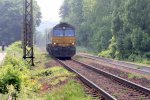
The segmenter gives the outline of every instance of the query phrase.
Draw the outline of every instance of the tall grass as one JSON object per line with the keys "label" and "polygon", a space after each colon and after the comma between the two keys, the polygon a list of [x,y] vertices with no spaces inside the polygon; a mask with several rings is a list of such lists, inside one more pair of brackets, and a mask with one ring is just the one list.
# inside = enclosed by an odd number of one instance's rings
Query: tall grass
{"label": "tall grass", "polygon": [[70,80],[65,86],[57,88],[52,91],[53,92],[49,94],[46,98],[46,100],[92,100],[92,98],[88,96],[86,96],[83,89],[81,85],[77,83],[73,80]]}

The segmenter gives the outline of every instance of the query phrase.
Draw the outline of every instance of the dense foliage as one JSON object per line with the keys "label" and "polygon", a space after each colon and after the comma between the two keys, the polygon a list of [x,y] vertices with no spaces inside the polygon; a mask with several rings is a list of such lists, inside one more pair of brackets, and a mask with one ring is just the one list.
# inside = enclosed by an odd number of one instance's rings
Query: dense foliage
{"label": "dense foliage", "polygon": [[122,59],[129,59],[133,61],[139,61],[141,62],[143,58],[145,59],[149,59],[150,57],[150,24],[150,18],[149,20],[150,14],[149,10],[150,8],[150,4],[149,0],[65,0],[60,10],[60,14],[62,18],[62,21],[65,21],[70,23],[74,25],[77,29],[78,43],[80,46],[84,46],[90,48],[91,48],[96,52],[100,52],[100,54],[99,55],[113,58]]}
{"label": "dense foliage", "polygon": [[[5,59],[2,65],[1,67],[0,65],[0,94],[8,94],[8,95],[4,95],[4,96],[8,97],[9,94],[10,95],[16,94],[18,96],[22,98],[24,98],[24,96],[28,96],[33,94],[28,94],[26,93],[34,92],[38,90],[39,90],[39,86],[36,80],[34,80],[31,78],[32,74],[30,72],[29,66],[26,62],[22,60],[22,53],[21,42],[16,42],[7,49],[7,54]],[[5,97],[2,97],[2,98],[3,99]],[[0,96],[1,98],[1,95]]]}
{"label": "dense foliage", "polygon": [[[4,44],[9,44],[15,41],[20,40],[21,40],[21,34],[23,26],[23,5],[24,7],[23,2],[25,0],[0,0],[0,14],[1,12],[0,21],[0,46],[3,40],[6,43]],[[35,21],[37,25],[39,25],[41,16],[40,9],[35,0],[34,3],[34,23]]]}

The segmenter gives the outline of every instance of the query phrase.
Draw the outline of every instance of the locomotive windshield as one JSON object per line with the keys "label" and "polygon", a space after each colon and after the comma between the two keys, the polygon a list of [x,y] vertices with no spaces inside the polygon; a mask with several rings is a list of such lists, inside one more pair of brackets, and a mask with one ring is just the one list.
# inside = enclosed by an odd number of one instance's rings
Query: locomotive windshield
{"label": "locomotive windshield", "polygon": [[63,30],[59,29],[55,29],[54,32],[54,34],[52,35],[57,36],[63,36],[63,32],[64,34]]}
{"label": "locomotive windshield", "polygon": [[74,30],[70,29],[66,29],[68,30],[65,30],[65,36],[75,36],[75,34]]}
{"label": "locomotive windshield", "polygon": [[71,36],[69,37],[74,36],[75,36],[75,31],[72,29],[64,29],[66,30],[59,29],[55,29],[53,33],[53,36],[59,36],[57,37],[67,36]]}

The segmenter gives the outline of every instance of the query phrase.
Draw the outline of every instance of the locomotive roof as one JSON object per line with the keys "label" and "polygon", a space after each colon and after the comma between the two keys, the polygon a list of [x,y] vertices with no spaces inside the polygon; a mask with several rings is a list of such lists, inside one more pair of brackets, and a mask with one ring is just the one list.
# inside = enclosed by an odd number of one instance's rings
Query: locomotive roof
{"label": "locomotive roof", "polygon": [[75,29],[74,26],[71,25],[67,23],[59,23],[61,24],[57,24],[53,29],[63,27],[69,27]]}

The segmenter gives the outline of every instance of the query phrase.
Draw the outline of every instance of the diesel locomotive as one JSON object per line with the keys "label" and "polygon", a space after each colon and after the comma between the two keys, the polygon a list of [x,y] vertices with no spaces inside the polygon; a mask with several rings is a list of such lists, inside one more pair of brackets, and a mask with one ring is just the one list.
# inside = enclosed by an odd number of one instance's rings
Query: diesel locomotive
{"label": "diesel locomotive", "polygon": [[75,28],[71,25],[67,23],[61,23],[57,25],[51,30],[52,31],[48,33],[47,40],[47,44],[46,48],[48,53],[53,56],[59,58],[70,58],[75,55],[76,51],[76,43]]}

